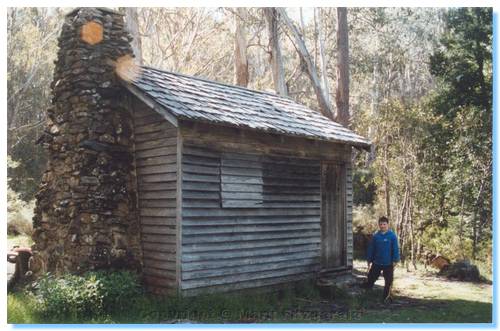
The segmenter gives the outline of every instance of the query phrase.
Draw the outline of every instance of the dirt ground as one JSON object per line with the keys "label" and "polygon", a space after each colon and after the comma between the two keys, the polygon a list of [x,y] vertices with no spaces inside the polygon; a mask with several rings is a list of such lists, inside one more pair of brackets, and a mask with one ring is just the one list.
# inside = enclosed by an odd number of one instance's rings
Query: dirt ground
{"label": "dirt ground", "polygon": [[[417,271],[412,270],[408,271],[403,266],[398,266],[395,270],[393,289],[394,298],[403,297],[418,299],[467,300],[488,303],[492,303],[492,285],[487,283],[476,283],[451,280],[436,275],[437,270],[428,268],[427,272],[421,265]],[[366,273],[366,264],[357,260],[354,268],[361,272]],[[384,283],[382,275],[375,284],[383,287]]]}
{"label": "dirt ground", "polygon": [[[492,310],[492,298],[493,290],[491,282],[485,282],[477,283],[452,280],[437,275],[437,270],[431,268],[427,270],[421,265],[415,270],[408,270],[400,265],[396,267],[392,292],[393,302],[388,305],[383,305],[378,300],[382,293],[384,282],[382,275],[375,284],[377,288],[369,293],[356,287],[351,288],[358,296],[371,301],[371,304],[365,302],[360,308],[363,314],[360,320],[372,321],[377,316],[385,316],[381,321],[394,322],[456,322],[473,323],[491,322]],[[354,270],[358,275],[366,275],[367,267],[365,261],[355,261]]]}

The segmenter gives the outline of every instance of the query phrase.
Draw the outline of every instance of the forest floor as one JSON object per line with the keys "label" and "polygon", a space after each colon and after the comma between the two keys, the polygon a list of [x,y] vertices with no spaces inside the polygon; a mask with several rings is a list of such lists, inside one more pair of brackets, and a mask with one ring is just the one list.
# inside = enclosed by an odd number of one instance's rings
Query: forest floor
{"label": "forest floor", "polygon": [[[383,277],[378,280],[374,289],[370,291],[362,290],[357,285],[343,288],[334,288],[326,293],[318,289],[312,282],[275,292],[257,294],[227,294],[212,295],[190,298],[161,298],[145,295],[137,299],[130,308],[103,316],[64,320],[41,316],[35,312],[33,298],[22,291],[8,294],[8,322],[13,324],[30,323],[225,323],[492,323],[492,282],[475,283],[454,281],[436,275],[436,271],[426,271],[421,268],[417,271],[408,271],[400,267],[395,269],[395,279],[392,293],[394,300],[389,304],[382,303]],[[355,261],[355,273],[359,275],[367,274],[365,262]],[[9,237],[9,247],[13,239]]]}
{"label": "forest floor", "polygon": [[[436,270],[425,270],[421,265],[418,270],[409,271],[400,266],[395,269],[394,281],[392,290],[393,302],[389,304],[384,304],[379,301],[382,296],[384,281],[382,276],[376,283],[373,291],[358,290],[348,295],[347,303],[355,314],[352,322],[370,323],[374,322],[403,323],[491,323],[492,317],[492,300],[493,290],[491,282],[474,283],[451,280],[437,275]],[[355,272],[366,274],[366,262],[354,261]]]}

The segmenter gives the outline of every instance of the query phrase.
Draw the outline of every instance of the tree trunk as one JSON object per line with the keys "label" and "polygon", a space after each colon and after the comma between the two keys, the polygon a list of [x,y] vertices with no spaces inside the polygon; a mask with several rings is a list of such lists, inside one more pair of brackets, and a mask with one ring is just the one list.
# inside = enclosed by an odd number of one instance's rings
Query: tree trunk
{"label": "tree trunk", "polygon": [[343,7],[341,8],[337,8],[337,82],[336,103],[337,109],[336,120],[345,127],[349,126],[350,117],[349,112],[349,51],[348,36],[347,13],[347,8]]}
{"label": "tree trunk", "polygon": [[320,62],[321,72],[321,77],[322,87],[325,92],[325,98],[326,102],[330,104],[330,99],[329,86],[327,72],[327,68],[325,52],[324,38],[322,25],[321,20],[321,8],[315,8],[314,11],[317,16],[317,36],[319,43]]}
{"label": "tree trunk", "polygon": [[234,72],[235,76],[234,78],[235,84],[240,86],[247,87],[249,82],[249,76],[247,56],[247,44],[246,33],[243,25],[244,21],[245,13],[243,8],[237,8],[234,17],[235,30],[234,33],[235,38],[234,49]]}
{"label": "tree trunk", "polygon": [[481,182],[477,196],[475,202],[473,206],[473,220],[472,218],[473,226],[473,237],[472,256],[472,260],[475,261],[477,257],[478,244],[479,240],[479,228],[478,211],[478,207],[482,194],[485,181],[484,178]]}
{"label": "tree trunk", "polygon": [[464,259],[465,257],[463,245],[464,235],[464,213],[465,199],[463,195],[463,191],[462,190],[462,195],[460,213],[459,233],[458,235],[459,237],[459,248],[461,259]]}
{"label": "tree trunk", "polygon": [[[378,84],[379,78],[379,60],[377,55],[373,63],[371,94],[371,117],[375,119],[378,115],[379,93],[379,88]],[[376,147],[374,143],[370,147],[370,151],[367,155],[367,161],[365,165],[368,168],[375,159],[376,153]],[[376,128],[374,124],[371,124],[368,129],[368,136],[371,140],[375,137],[376,133]],[[376,37],[375,41],[376,45],[376,49],[378,49],[378,40]]]}
{"label": "tree trunk", "polygon": [[329,118],[333,119],[333,111],[330,103],[326,101],[325,94],[326,94],[321,85],[321,82],[318,75],[317,70],[312,60],[312,58],[307,48],[299,30],[287,15],[284,8],[276,8],[276,10],[279,14],[283,22],[288,28],[292,34],[294,45],[301,59],[306,65],[306,70],[314,89],[318,102],[321,113]]}
{"label": "tree trunk", "polygon": [[303,8],[301,6],[299,9],[300,16],[301,30],[302,35],[305,35],[305,24],[303,12]]}
{"label": "tree trunk", "polygon": [[131,45],[135,56],[135,60],[138,65],[143,65],[142,50],[142,45],[141,38],[139,30],[139,25],[138,12],[136,7],[125,7],[122,11],[125,15],[125,26],[127,30],[133,38]]}
{"label": "tree trunk", "polygon": [[278,27],[278,14],[276,8],[263,8],[268,30],[270,51],[270,60],[272,71],[273,81],[275,90],[277,94],[285,96],[288,95],[285,80],[284,70],[279,40]]}
{"label": "tree trunk", "polygon": [[417,270],[417,266],[416,259],[417,250],[415,236],[414,222],[413,213],[414,202],[413,197],[413,183],[412,181],[413,177],[411,173],[409,183],[409,209],[409,229],[410,233],[411,251],[411,260],[414,270]]}
{"label": "tree trunk", "polygon": [[406,219],[407,221],[408,207],[408,197],[409,193],[408,188],[405,184],[405,189],[404,196],[401,209],[401,213],[399,218],[397,222],[397,229],[396,229],[400,244],[400,254],[402,264],[404,265],[406,260],[406,246],[407,224]]}
{"label": "tree trunk", "polygon": [[384,171],[383,176],[384,174],[384,191],[386,207],[386,214],[389,219],[391,216],[390,192],[390,186],[389,169],[387,165],[388,160],[387,158],[387,154],[388,144],[386,140],[384,143],[384,164],[383,162]]}

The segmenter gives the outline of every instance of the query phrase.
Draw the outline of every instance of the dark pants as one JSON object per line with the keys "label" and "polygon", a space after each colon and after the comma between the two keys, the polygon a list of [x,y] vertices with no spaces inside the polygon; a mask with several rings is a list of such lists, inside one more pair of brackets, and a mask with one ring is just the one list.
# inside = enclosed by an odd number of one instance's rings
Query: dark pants
{"label": "dark pants", "polygon": [[372,288],[375,283],[379,277],[381,272],[383,272],[384,281],[385,281],[384,291],[383,298],[386,299],[390,296],[390,290],[392,285],[393,279],[393,272],[394,270],[392,265],[387,266],[372,264],[368,274],[367,285],[368,288]]}

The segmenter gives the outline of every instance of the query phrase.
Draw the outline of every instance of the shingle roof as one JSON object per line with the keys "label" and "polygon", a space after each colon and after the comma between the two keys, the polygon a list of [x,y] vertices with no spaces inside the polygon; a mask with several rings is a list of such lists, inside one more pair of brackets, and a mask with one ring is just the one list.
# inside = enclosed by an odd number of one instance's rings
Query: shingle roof
{"label": "shingle roof", "polygon": [[142,67],[141,74],[130,83],[178,119],[185,119],[246,128],[293,136],[298,136],[347,144],[367,149],[371,144],[368,140],[317,112],[297,103],[290,99],[273,94],[220,83],[186,75],[164,71],[148,67]]}

